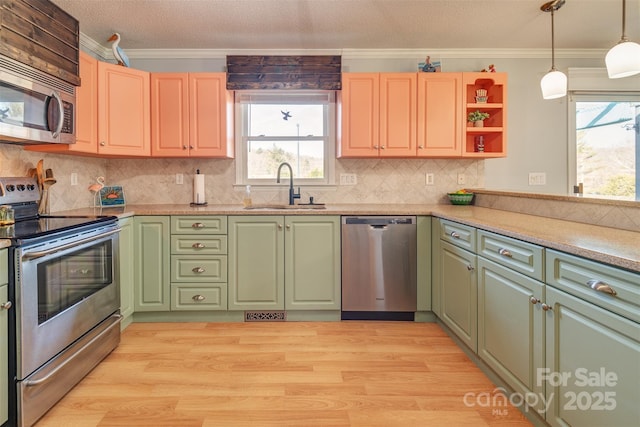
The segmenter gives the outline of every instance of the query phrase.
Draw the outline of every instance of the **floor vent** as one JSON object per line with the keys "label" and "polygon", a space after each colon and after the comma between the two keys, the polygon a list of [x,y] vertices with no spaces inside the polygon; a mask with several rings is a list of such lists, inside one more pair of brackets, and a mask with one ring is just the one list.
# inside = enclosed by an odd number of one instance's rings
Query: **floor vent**
{"label": "floor vent", "polygon": [[245,322],[265,322],[282,321],[286,321],[286,311],[245,311]]}

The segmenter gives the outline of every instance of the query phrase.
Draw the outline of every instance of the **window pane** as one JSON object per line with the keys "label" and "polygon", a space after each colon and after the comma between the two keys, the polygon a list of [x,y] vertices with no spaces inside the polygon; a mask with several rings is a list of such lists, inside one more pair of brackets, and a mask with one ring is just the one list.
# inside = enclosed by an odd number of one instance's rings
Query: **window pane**
{"label": "window pane", "polygon": [[324,136],[324,118],[323,113],[324,109],[324,105],[268,104],[249,104],[249,136],[290,136],[294,137],[311,135],[318,136]]}
{"label": "window pane", "polygon": [[640,102],[617,102],[576,102],[577,180],[583,184],[584,195],[601,196],[631,200],[636,200],[636,187],[638,171],[637,159],[638,133],[636,129],[640,107]]}
{"label": "window pane", "polygon": [[[312,178],[321,179],[325,177],[324,164],[324,140],[275,140],[263,141],[249,140],[247,159],[248,179],[276,179],[278,166],[283,162],[288,162],[293,170],[294,177],[307,179]],[[289,176],[288,168],[282,170],[282,177]]]}

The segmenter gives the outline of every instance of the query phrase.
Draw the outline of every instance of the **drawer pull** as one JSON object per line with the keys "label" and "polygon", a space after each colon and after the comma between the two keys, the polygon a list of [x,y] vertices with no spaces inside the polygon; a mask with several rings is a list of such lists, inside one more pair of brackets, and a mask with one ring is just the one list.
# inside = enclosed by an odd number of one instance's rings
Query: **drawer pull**
{"label": "drawer pull", "polygon": [[192,244],[192,248],[199,249],[205,248],[205,245],[201,243],[197,242],[197,243]]}
{"label": "drawer pull", "polygon": [[502,248],[501,247],[498,251],[499,254],[505,257],[512,258],[514,258],[513,257],[512,253],[509,250]]}
{"label": "drawer pull", "polygon": [[200,294],[194,296],[191,298],[195,301],[204,301],[205,299],[206,298],[202,295],[198,295]]}
{"label": "drawer pull", "polygon": [[598,292],[600,292],[615,296],[617,293],[611,286],[599,280],[593,279],[595,280],[590,280],[586,283],[590,288]]}
{"label": "drawer pull", "polygon": [[467,270],[469,271],[473,271],[476,269],[471,265],[467,265]]}
{"label": "drawer pull", "polygon": [[198,274],[200,273],[204,273],[205,271],[206,270],[201,267],[196,267],[192,269],[193,272]]}
{"label": "drawer pull", "polygon": [[460,235],[456,232],[454,231],[453,230],[450,234],[451,237],[455,239],[460,239]]}
{"label": "drawer pull", "polygon": [[545,311],[552,311],[552,307],[551,306],[546,304],[547,303],[543,303],[541,306],[541,308]]}
{"label": "drawer pull", "polygon": [[201,223],[197,222],[199,223],[194,223],[192,224],[192,228],[197,229],[201,229],[205,227],[206,226],[202,223]]}
{"label": "drawer pull", "polygon": [[7,302],[0,304],[0,309],[8,310],[11,309],[12,305],[12,303],[11,301],[7,301]]}
{"label": "drawer pull", "polygon": [[541,301],[537,298],[533,296],[531,296],[530,299],[531,304],[535,305]]}

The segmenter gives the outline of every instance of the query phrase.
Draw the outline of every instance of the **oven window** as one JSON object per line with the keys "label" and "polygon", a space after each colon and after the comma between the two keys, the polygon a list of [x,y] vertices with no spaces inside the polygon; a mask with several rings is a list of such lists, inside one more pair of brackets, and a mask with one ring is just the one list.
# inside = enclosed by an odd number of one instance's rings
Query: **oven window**
{"label": "oven window", "polygon": [[38,265],[38,323],[41,324],[70,307],[106,287],[112,283],[112,241],[108,240],[49,260]]}

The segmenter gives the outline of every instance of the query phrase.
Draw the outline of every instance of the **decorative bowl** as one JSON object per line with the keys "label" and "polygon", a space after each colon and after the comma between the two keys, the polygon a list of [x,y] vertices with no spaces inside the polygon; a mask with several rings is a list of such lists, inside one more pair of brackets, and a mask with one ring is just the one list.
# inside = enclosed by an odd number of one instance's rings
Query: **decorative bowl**
{"label": "decorative bowl", "polygon": [[448,196],[451,203],[455,205],[470,205],[472,201],[474,194],[472,193],[448,193]]}

